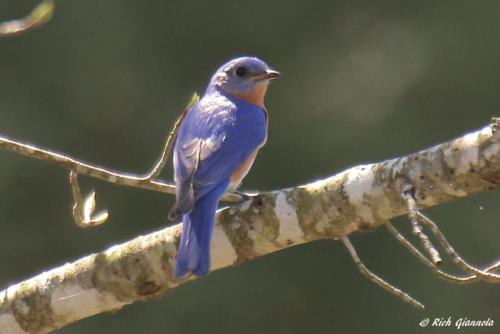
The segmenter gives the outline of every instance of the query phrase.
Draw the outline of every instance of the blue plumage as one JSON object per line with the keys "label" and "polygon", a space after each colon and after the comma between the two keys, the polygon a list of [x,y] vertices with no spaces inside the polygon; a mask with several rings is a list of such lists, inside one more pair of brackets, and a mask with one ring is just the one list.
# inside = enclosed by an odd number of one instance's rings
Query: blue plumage
{"label": "blue plumage", "polygon": [[[182,215],[183,230],[173,276],[180,278],[191,272],[198,276],[205,275],[210,270],[210,244],[216,209],[220,198],[227,190],[231,183],[239,182],[246,172],[241,175],[238,174],[242,164],[249,164],[249,169],[254,156],[259,147],[263,145],[267,136],[267,116],[264,106],[253,103],[251,94],[261,85],[265,85],[264,92],[272,75],[266,78],[266,73],[278,73],[268,69],[266,64],[255,58],[240,58],[228,63],[216,72],[205,94],[188,112],[180,128],[174,150],[174,177],[177,189],[176,197],[177,199],[176,208]],[[228,76],[238,76],[234,70],[243,66],[248,72],[248,77],[237,81],[240,89],[246,85],[250,87],[244,95],[232,90],[233,84],[229,85],[227,80],[217,83],[214,78]]]}

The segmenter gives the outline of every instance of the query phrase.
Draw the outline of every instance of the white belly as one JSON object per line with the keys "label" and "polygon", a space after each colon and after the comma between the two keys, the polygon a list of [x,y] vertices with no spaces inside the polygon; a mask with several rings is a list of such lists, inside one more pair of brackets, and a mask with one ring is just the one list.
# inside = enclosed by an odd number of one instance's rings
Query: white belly
{"label": "white belly", "polygon": [[234,170],[230,177],[230,183],[228,189],[229,192],[234,192],[240,185],[245,176],[247,175],[255,160],[256,156],[258,152],[258,149],[256,149],[241,165]]}

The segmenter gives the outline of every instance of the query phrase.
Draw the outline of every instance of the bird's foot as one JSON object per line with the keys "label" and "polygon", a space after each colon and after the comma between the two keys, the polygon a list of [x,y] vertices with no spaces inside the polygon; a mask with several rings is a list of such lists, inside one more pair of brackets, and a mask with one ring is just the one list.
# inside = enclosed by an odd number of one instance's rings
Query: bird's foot
{"label": "bird's foot", "polygon": [[232,192],[232,193],[240,197],[241,198],[241,202],[245,202],[251,199],[253,197],[251,196],[239,191],[236,191]]}

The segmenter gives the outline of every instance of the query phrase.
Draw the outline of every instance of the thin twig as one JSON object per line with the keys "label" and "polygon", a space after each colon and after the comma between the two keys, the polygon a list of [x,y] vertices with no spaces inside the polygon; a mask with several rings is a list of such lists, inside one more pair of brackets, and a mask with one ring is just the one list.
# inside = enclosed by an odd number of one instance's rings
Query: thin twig
{"label": "thin twig", "polygon": [[425,256],[414,246],[388,221],[385,225],[389,231],[396,239],[399,242],[409,250],[416,258],[433,272],[437,276],[445,281],[457,284],[468,284],[473,283],[479,281],[479,278],[475,275],[466,276],[462,277],[453,275],[442,271],[432,262]]}
{"label": "thin twig", "polygon": [[[70,170],[74,170],[79,174],[89,176],[104,181],[118,185],[128,186],[170,194],[175,194],[175,186],[171,184],[162,181],[146,180],[140,177],[129,174],[121,173],[89,164],[72,158],[62,154],[40,148],[36,146],[22,143],[0,136],[0,148],[23,155],[28,157],[50,162],[54,163],[63,168]],[[223,198],[224,201],[233,202],[238,202],[242,199],[237,195],[228,193]]]}
{"label": "thin twig", "polygon": [[408,216],[410,220],[412,227],[412,232],[419,240],[423,248],[427,252],[431,259],[434,265],[439,265],[442,261],[440,254],[432,244],[427,235],[423,232],[422,227],[418,221],[417,216],[417,206],[415,196],[415,188],[407,182],[404,181],[400,182],[402,188],[401,195],[405,201],[407,206],[408,212]]}
{"label": "thin twig", "polygon": [[54,2],[51,0],[46,0],[41,3],[36,7],[32,11],[30,14],[23,18],[4,22],[0,23],[0,38],[5,37],[9,37],[17,35],[32,30],[41,26],[48,22],[51,18],[53,14],[54,10]]}
{"label": "thin twig", "polygon": [[417,215],[425,224],[429,226],[431,230],[438,240],[443,248],[446,252],[452,261],[462,270],[468,273],[477,275],[481,279],[493,283],[500,283],[500,275],[490,272],[486,272],[492,269],[490,268],[496,268],[493,270],[497,270],[499,265],[500,265],[500,261],[491,266],[486,269],[487,271],[483,270],[472,265],[468,263],[458,254],[447,240],[445,236],[433,221],[421,213],[417,211]]}
{"label": "thin twig", "polygon": [[360,259],[354,247],[347,237],[342,238],[342,242],[349,252],[358,269],[363,275],[376,284],[397,297],[401,299],[405,302],[410,304],[420,309],[424,309],[425,306],[401,290],[395,287],[378,276],[369,270],[363,263]]}
{"label": "thin twig", "polygon": [[152,168],[150,172],[143,177],[142,180],[147,181],[153,180],[159,176],[166,163],[168,160],[173,144],[175,141],[179,128],[191,107],[199,101],[199,95],[195,93],[186,107],[180,115],[174,124],[170,132],[167,137],[160,157],[156,165]]}

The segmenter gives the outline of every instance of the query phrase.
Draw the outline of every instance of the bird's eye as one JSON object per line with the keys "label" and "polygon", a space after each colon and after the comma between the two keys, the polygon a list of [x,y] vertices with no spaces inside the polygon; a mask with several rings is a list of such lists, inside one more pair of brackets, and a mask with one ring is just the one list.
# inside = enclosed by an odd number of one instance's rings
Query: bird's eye
{"label": "bird's eye", "polygon": [[238,77],[244,77],[247,73],[247,69],[245,68],[246,67],[240,66],[236,68],[235,73]]}

